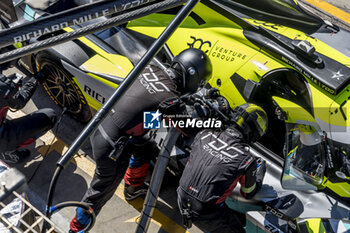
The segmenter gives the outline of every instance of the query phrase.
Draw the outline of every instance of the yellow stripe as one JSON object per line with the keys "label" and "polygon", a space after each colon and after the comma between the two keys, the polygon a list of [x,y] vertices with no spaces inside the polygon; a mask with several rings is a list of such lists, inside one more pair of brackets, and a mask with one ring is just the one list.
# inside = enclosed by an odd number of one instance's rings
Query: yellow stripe
{"label": "yellow stripe", "polygon": [[[166,231],[170,233],[190,233],[187,231],[181,226],[165,215],[157,209],[155,209],[153,215],[152,222],[159,226]],[[90,176],[93,177],[95,169],[95,164],[87,158],[83,156],[79,155],[76,155],[71,162],[81,169]],[[142,210],[144,200],[140,198],[137,199],[133,201],[127,203],[131,204],[135,209],[136,209],[141,212]],[[124,201],[127,202],[124,197],[123,190],[124,192],[124,186],[121,182],[120,184],[116,190],[114,194]],[[139,220],[139,217],[134,218]]]}
{"label": "yellow stripe", "polygon": [[259,112],[256,113],[258,117],[257,120],[257,122],[262,130],[263,130],[263,133],[265,133],[266,129],[266,125],[264,120],[263,119],[258,113]]}
{"label": "yellow stripe", "polygon": [[288,156],[292,155],[298,148],[298,146],[296,146],[296,147],[289,152],[288,151]]}
{"label": "yellow stripe", "polygon": [[317,218],[313,219],[311,219],[307,220],[307,223],[306,223],[308,230],[312,232],[323,233],[325,232],[324,229],[321,224],[322,224],[321,219]]}
{"label": "yellow stripe", "polygon": [[241,187],[241,191],[247,194],[251,193],[256,187],[256,183],[253,183],[255,184],[250,187]]}
{"label": "yellow stripe", "polygon": [[237,123],[237,125],[241,127],[244,121],[244,120],[242,116],[240,116],[236,123]]}
{"label": "yellow stripe", "polygon": [[260,111],[260,109],[257,105],[251,104],[245,109],[247,113],[250,113],[254,111]]}
{"label": "yellow stripe", "polygon": [[[181,226],[157,209],[155,209],[153,215],[152,222],[154,223],[166,231],[170,233],[190,233]],[[51,131],[49,131],[44,135],[40,139],[45,142],[45,146],[40,147],[39,152],[42,154],[46,153],[47,148],[53,139],[55,138],[48,154],[52,151],[55,151],[62,155],[68,150],[68,146],[62,141],[55,137]],[[91,177],[93,177],[96,165],[94,163],[84,156],[84,152],[80,150],[75,155],[71,161],[74,164],[82,170]],[[141,212],[142,210],[144,200],[140,198],[133,201],[127,203],[131,204],[135,209]],[[124,186],[121,182],[114,194],[124,201],[127,202],[124,197],[123,190],[124,190]],[[14,112],[9,112],[9,116],[12,118],[17,118],[21,117],[25,115],[22,111],[18,111]],[[127,222],[131,222],[139,219],[139,216],[125,221]]]}
{"label": "yellow stripe", "polygon": [[350,14],[330,4],[323,0],[306,0],[306,1],[320,9],[330,14],[335,16],[345,22],[350,23]]}

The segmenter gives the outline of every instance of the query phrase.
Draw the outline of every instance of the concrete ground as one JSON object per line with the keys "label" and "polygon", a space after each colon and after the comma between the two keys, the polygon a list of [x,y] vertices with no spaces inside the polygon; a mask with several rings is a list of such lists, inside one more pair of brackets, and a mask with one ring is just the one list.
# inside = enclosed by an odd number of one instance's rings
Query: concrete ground
{"label": "concrete ground", "polygon": [[[64,116],[58,132],[54,129],[43,136],[33,145],[30,147],[32,154],[29,160],[16,166],[21,171],[26,175],[29,183],[29,188],[27,192],[29,199],[39,210],[44,211],[46,196],[50,180],[56,167],[57,162],[84,127],[84,125],[74,120],[67,116]],[[98,217],[92,233],[101,233],[105,232],[112,233],[123,233],[134,232],[137,225],[136,223],[139,217],[143,204],[143,198],[128,203],[123,196],[123,183],[121,182],[113,197],[103,209]],[[69,165],[62,173],[57,185],[56,191],[54,195],[54,203],[70,200],[80,201],[92,178],[95,165],[89,156],[91,155],[91,146],[88,141],[79,151]],[[148,232],[161,232],[178,233],[191,232],[195,233],[203,231],[194,226],[188,231],[184,229],[181,223],[181,218],[177,209],[175,191],[178,181],[177,179],[168,173],[165,178],[157,208],[154,213],[152,222]],[[299,0],[309,9],[336,24],[340,24],[345,27],[350,28],[350,22],[346,21],[347,12],[350,12],[350,2],[347,0],[329,0],[326,2],[318,0]],[[61,112],[47,96],[43,89],[40,87],[33,97],[32,101],[21,111],[10,113],[10,117],[15,118],[31,112],[39,108],[48,107],[53,107],[58,115]],[[54,221],[62,227],[67,230],[69,222],[74,214],[74,209],[66,209],[53,216]],[[335,10],[330,6],[326,4],[331,4],[339,10]],[[122,179],[122,172],[119,178]]]}
{"label": "concrete ground", "polygon": [[345,11],[350,12],[350,5],[348,0],[328,0],[327,2]]}
{"label": "concrete ground", "polygon": [[344,28],[348,30],[350,30],[350,1],[346,0],[297,0],[298,2],[308,10],[326,20],[334,24]]}
{"label": "concrete ground", "polygon": [[[46,207],[46,197],[51,179],[56,168],[56,163],[67,150],[69,146],[83,129],[85,125],[78,122],[66,115],[64,115],[60,124],[59,129],[55,128],[38,139],[35,144],[30,146],[31,156],[28,160],[15,166],[19,170],[25,175],[29,184],[29,188],[26,192],[31,203],[43,213]],[[124,198],[123,191],[124,185],[122,180],[123,174],[123,170],[127,165],[128,160],[124,160],[119,166],[121,167],[121,172],[118,178],[121,182],[113,197],[102,210],[98,217],[94,227],[91,233],[130,233],[135,231],[140,214],[143,207],[144,198],[139,198],[128,203]],[[91,146],[88,140],[74,157],[70,164],[64,169],[58,181],[53,202],[55,204],[65,201],[80,201],[89,185],[94,173],[95,164],[91,158]],[[148,232],[157,232],[161,233],[170,232],[178,233],[193,232],[193,233],[204,232],[195,226],[188,231],[184,229],[181,223],[182,221],[177,208],[176,199],[176,191],[178,179],[170,174],[166,174],[158,203]],[[13,113],[9,112],[9,118],[17,118],[42,108],[47,107],[53,108],[59,116],[61,111],[48,96],[43,88],[39,87],[31,100],[24,109]],[[69,227],[69,223],[75,213],[74,208],[67,208],[53,215],[53,221],[63,229],[68,231]],[[13,70],[9,70],[3,73],[9,73],[14,72]]]}

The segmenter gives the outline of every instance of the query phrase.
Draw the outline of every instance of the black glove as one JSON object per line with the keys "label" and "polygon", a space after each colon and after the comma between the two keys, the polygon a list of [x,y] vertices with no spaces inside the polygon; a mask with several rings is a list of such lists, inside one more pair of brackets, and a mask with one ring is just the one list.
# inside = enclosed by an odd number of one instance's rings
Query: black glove
{"label": "black glove", "polygon": [[[19,86],[16,74],[12,74],[6,77],[5,75],[1,74],[0,75],[0,79],[1,95],[2,99],[12,99],[14,95],[18,92],[19,88]],[[9,104],[4,104],[7,105]],[[3,106],[2,104],[1,106]]]}
{"label": "black glove", "polygon": [[193,105],[186,105],[186,108],[187,114],[194,118],[205,118],[214,117],[216,116],[216,112],[207,107],[202,105],[198,103],[194,103]]}
{"label": "black glove", "polygon": [[266,161],[261,158],[258,158],[256,162],[257,164],[256,178],[256,182],[259,184],[262,184],[263,182],[264,177],[266,172]]}
{"label": "black glove", "polygon": [[46,79],[47,78],[42,71],[39,71],[35,76],[35,77],[39,84],[43,84],[43,83]]}
{"label": "black glove", "polygon": [[163,114],[170,115],[174,115],[183,113],[186,109],[185,105],[180,99],[175,97],[172,97],[163,101],[159,104],[158,108]]}
{"label": "black glove", "polygon": [[197,98],[202,99],[203,97],[207,99],[210,98],[208,99],[213,99],[217,97],[218,95],[219,97],[218,90],[219,89],[213,88],[203,88],[201,89],[197,92],[191,95],[192,98],[195,99]]}
{"label": "black glove", "polygon": [[15,84],[13,85],[17,86],[17,90],[18,88],[18,87],[22,85],[23,81],[23,77],[22,75],[17,73],[14,73],[10,75],[6,78],[8,79],[7,82],[10,83]]}

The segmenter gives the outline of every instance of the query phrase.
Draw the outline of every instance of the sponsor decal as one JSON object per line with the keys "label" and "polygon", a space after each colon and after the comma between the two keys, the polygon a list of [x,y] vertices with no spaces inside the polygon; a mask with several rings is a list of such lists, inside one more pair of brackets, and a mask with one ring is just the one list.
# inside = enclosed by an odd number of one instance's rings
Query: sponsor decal
{"label": "sponsor decal", "polygon": [[210,51],[207,49],[211,48],[212,44],[210,41],[204,41],[203,39],[194,37],[195,36],[190,36],[190,37],[192,40],[192,42],[186,44],[190,47],[188,48],[195,48],[200,49],[206,53],[207,53]]}
{"label": "sponsor decal", "polygon": [[342,74],[341,73],[340,69],[338,72],[334,73],[332,77],[330,78],[340,80],[341,77],[346,77]]}
{"label": "sponsor decal", "polygon": [[47,27],[20,35],[13,38],[14,42],[15,43],[16,43],[28,40],[33,37],[38,37],[44,34],[53,32],[64,28],[69,26],[70,25],[77,25],[91,20],[99,17],[104,16],[111,14],[111,12],[112,8],[115,13],[121,11],[140,5],[149,2],[149,0],[135,0],[137,1],[132,1],[121,5],[121,6],[114,5],[111,9],[108,8],[98,11],[67,21],[58,24],[54,24],[49,27]]}
{"label": "sponsor decal", "polygon": [[217,58],[218,58],[225,61],[232,62],[236,60],[234,59],[239,59],[244,60],[247,56],[246,54],[236,51],[232,49],[217,45],[214,49],[210,55],[210,57]]}
{"label": "sponsor decal", "polygon": [[84,85],[84,92],[96,100],[100,103],[103,104],[106,102],[106,98],[104,96],[93,89],[86,85]]}
{"label": "sponsor decal", "polygon": [[257,25],[261,25],[265,27],[270,28],[277,30],[280,28],[284,27],[283,26],[278,24],[265,22],[263,21],[258,21],[254,20],[253,23],[255,23]]}
{"label": "sponsor decal", "polygon": [[226,163],[232,162],[233,159],[239,155],[239,154],[236,148],[232,146],[230,146],[224,141],[219,138],[211,132],[209,132],[200,139],[203,140],[208,137],[211,137],[215,139],[211,141],[210,142],[203,145],[203,149],[208,153],[214,157],[217,158]]}
{"label": "sponsor decal", "polygon": [[245,60],[247,57],[247,55],[241,52],[234,50],[234,49],[219,45],[219,41],[216,41],[213,46],[211,41],[210,41],[200,38],[194,36],[190,36],[190,41],[186,44],[191,48],[195,48],[200,49],[203,51],[209,55],[207,56],[214,58],[222,60],[228,62],[232,62],[236,60],[234,59],[238,59]]}
{"label": "sponsor decal", "polygon": [[160,81],[159,80],[158,76],[154,73],[152,68],[150,66],[146,67],[148,68],[149,72],[145,72],[140,75],[138,79],[142,86],[143,85],[151,95],[152,94],[153,94],[161,92],[170,92],[170,90],[165,84]]}
{"label": "sponsor decal", "polygon": [[277,217],[281,219],[285,216],[280,212],[267,205],[265,207],[266,211],[270,212],[272,214]]}
{"label": "sponsor decal", "polygon": [[304,75],[317,85],[331,94],[335,95],[336,93],[337,92],[326,85],[322,83],[306,71],[304,70],[292,61],[291,61],[287,58],[283,56],[280,58],[285,62],[293,67],[298,71]]}
{"label": "sponsor decal", "polygon": [[275,226],[270,223],[268,223],[265,225],[265,230],[266,228],[267,232],[274,233],[279,233],[283,231],[281,231]]}

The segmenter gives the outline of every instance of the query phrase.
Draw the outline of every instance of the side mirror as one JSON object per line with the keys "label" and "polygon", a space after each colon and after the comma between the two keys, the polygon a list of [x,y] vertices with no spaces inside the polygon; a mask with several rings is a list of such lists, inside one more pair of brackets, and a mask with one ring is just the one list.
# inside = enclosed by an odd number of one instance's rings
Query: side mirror
{"label": "side mirror", "polygon": [[321,184],[323,180],[323,175],[325,167],[325,163],[324,148],[321,136],[310,126],[290,124],[287,127],[286,147],[284,165],[281,183],[283,188],[294,190],[317,190],[317,186]]}

